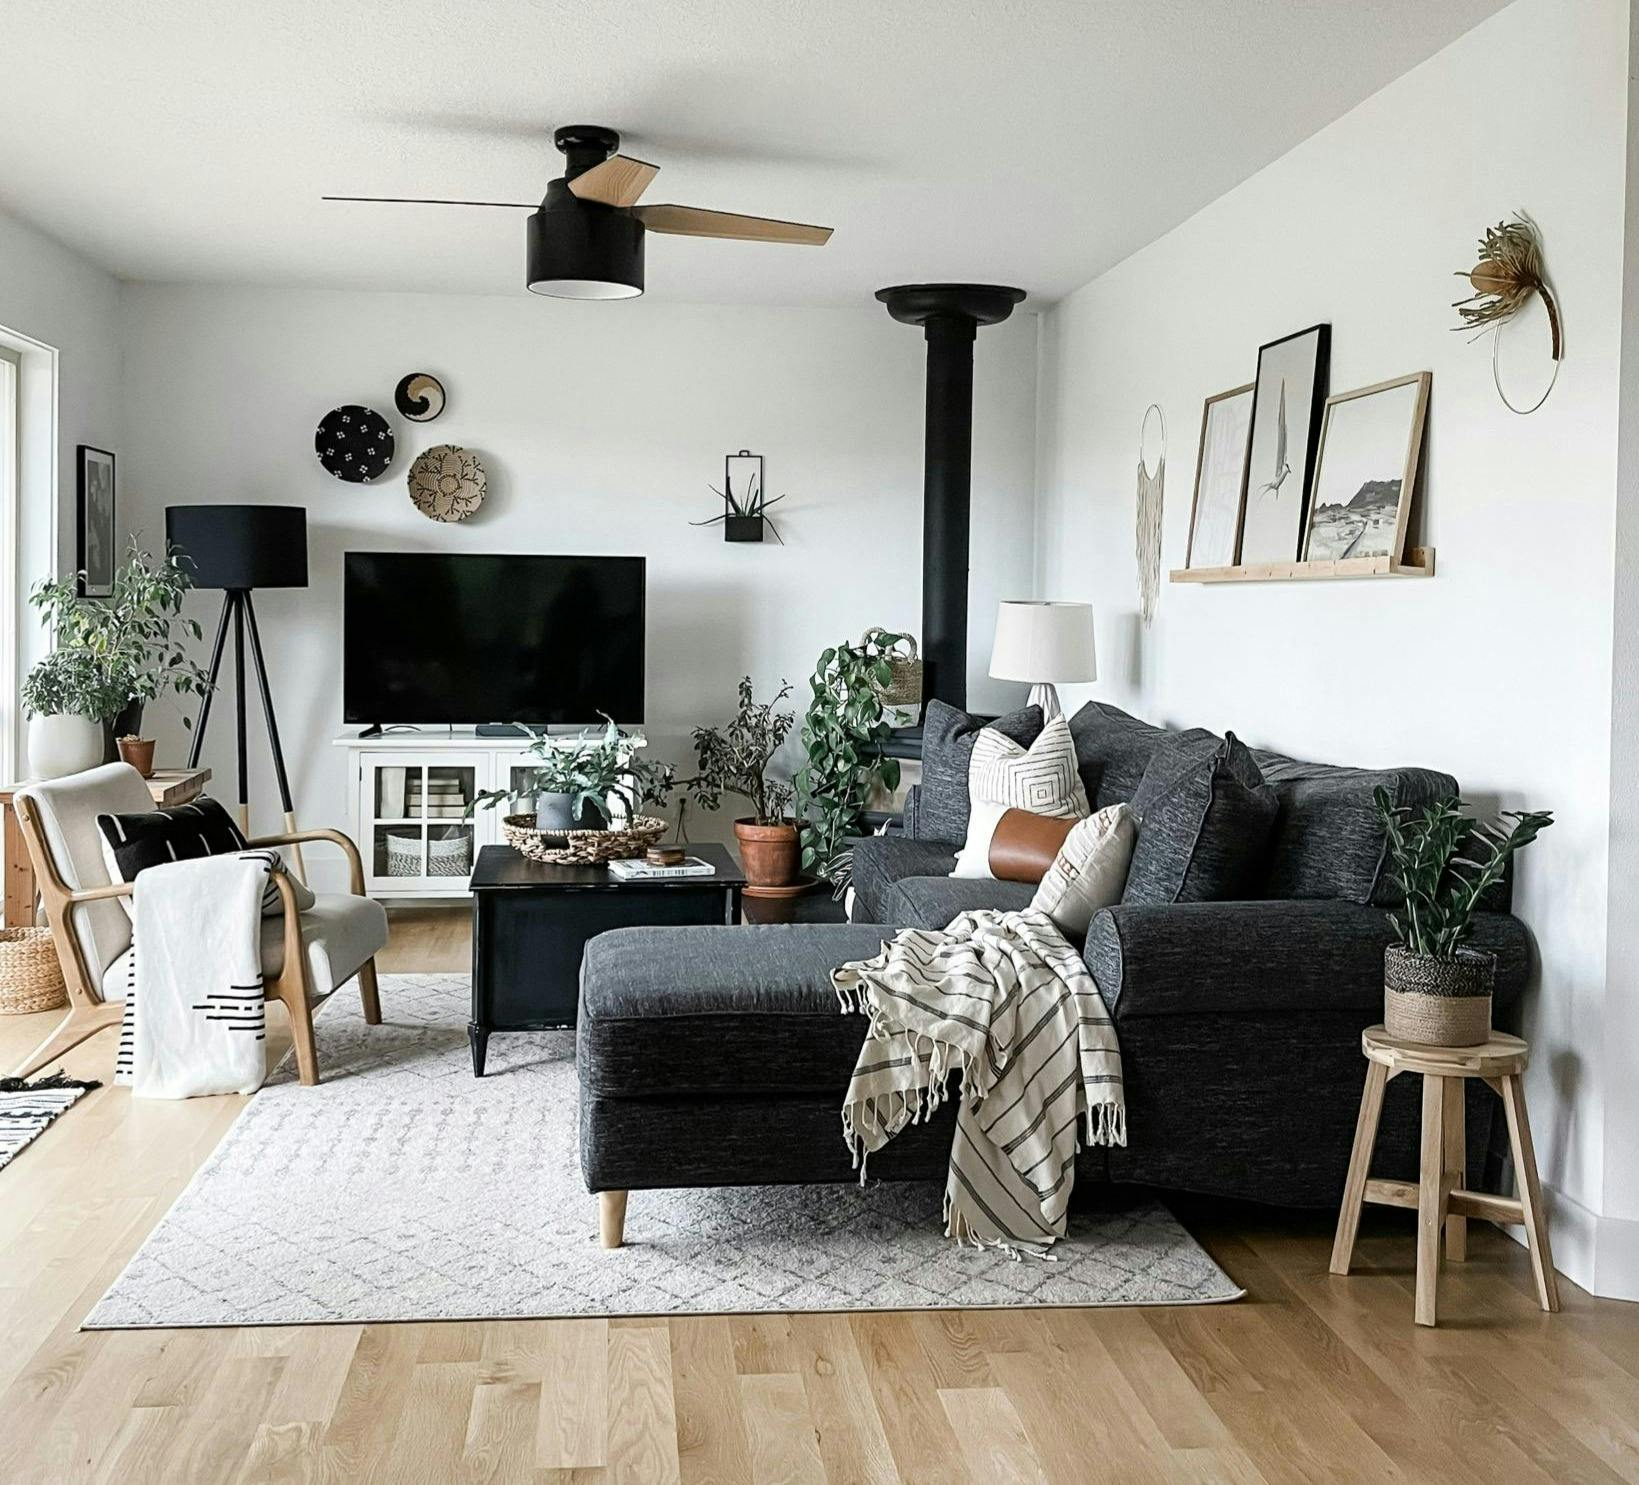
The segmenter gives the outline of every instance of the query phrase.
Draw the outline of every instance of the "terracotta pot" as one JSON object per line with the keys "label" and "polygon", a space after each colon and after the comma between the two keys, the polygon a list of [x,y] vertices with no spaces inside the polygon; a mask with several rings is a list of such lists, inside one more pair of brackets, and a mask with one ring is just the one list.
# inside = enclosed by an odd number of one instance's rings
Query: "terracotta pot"
{"label": "terracotta pot", "polygon": [[153,739],[134,737],[121,737],[116,740],[120,760],[135,768],[144,779],[150,778],[154,772],[153,762],[155,743]]}
{"label": "terracotta pot", "polygon": [[796,827],[791,824],[760,825],[750,818],[736,820],[734,828],[748,885],[757,886],[783,886],[795,881],[798,869],[798,837]]}

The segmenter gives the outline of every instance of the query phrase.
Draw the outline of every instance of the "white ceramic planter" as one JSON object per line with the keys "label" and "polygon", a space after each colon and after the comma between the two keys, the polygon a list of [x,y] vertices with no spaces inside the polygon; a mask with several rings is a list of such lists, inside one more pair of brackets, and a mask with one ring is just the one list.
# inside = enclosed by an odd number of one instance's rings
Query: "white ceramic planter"
{"label": "white ceramic planter", "polygon": [[31,716],[27,730],[28,771],[31,777],[41,779],[58,778],[97,766],[104,760],[105,729],[102,723],[77,715]]}

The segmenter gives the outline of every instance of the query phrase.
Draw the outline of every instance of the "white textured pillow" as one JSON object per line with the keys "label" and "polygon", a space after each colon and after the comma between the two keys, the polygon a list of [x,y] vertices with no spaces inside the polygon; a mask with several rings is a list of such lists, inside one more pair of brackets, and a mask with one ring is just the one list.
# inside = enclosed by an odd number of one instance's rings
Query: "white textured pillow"
{"label": "white textured pillow", "polygon": [[1128,804],[1117,803],[1078,823],[1072,830],[1041,883],[1030,907],[1046,913],[1064,934],[1084,938],[1096,912],[1120,902],[1137,837],[1137,818]]}
{"label": "white textured pillow", "polygon": [[982,728],[975,742],[969,768],[969,791],[971,807],[984,803],[998,803],[1037,814],[1061,818],[1086,818],[1091,810],[1078,768],[1073,741],[1067,720],[1061,715],[1049,722],[1028,749],[992,728]]}

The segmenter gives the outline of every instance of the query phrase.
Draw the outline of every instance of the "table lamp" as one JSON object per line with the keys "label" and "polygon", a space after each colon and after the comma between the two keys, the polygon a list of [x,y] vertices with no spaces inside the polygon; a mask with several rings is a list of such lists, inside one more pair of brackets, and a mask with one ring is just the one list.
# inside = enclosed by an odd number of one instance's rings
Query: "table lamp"
{"label": "table lamp", "polygon": [[245,665],[247,631],[287,830],[296,829],[291,793],[270,693],[252,598],[253,588],[308,586],[305,508],[292,506],[205,504],[166,508],[167,545],[191,573],[195,587],[224,589],[224,600],[212,648],[209,670],[211,686],[204,694],[193,732],[188,767],[198,766],[230,623],[233,630],[239,820],[248,834],[248,806]]}
{"label": "table lamp", "polygon": [[1041,707],[1045,722],[1063,714],[1054,683],[1089,682],[1097,678],[1092,606],[1084,603],[1048,601],[1003,601],[999,606],[989,673],[995,679],[1029,682],[1029,702]]}

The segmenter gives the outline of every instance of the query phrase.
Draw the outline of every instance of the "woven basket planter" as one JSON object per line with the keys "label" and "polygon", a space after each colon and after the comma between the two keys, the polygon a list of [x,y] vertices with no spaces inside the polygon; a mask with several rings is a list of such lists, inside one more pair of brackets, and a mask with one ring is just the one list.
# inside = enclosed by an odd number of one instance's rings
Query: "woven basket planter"
{"label": "woven basket planter", "polygon": [[0,1014],[15,1015],[57,1009],[67,1004],[67,993],[58,958],[48,928],[24,927],[0,930]]}
{"label": "woven basket planter", "polygon": [[[891,675],[888,685],[877,690],[880,700],[884,707],[906,707],[920,705],[923,693],[924,665],[919,658],[915,638],[908,636],[903,642],[909,654],[894,654],[887,657]],[[863,637],[862,644],[868,644],[880,630],[871,630]]]}
{"label": "woven basket planter", "polygon": [[535,828],[536,815],[527,814],[504,817],[501,829],[506,842],[527,858],[545,864],[596,865],[613,860],[639,858],[667,832],[667,822],[659,817],[637,816],[620,827],[603,830],[571,830],[561,833],[541,831]]}
{"label": "woven basket planter", "polygon": [[1476,950],[1461,950],[1455,958],[1437,958],[1416,954],[1396,945],[1385,949],[1384,965],[1385,989],[1384,1027],[1390,1036],[1427,1045],[1457,1047],[1483,1044],[1490,1038],[1495,956]]}

